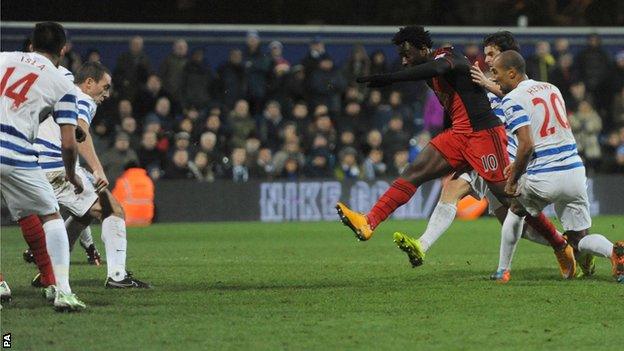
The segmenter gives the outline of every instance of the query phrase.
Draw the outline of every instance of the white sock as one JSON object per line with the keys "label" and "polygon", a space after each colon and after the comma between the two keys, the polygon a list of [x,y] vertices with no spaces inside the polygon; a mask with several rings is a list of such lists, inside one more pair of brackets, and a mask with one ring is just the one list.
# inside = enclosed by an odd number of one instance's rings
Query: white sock
{"label": "white sock", "polygon": [[67,293],[71,293],[71,289],[69,283],[69,272],[70,258],[69,245],[67,233],[64,223],[62,219],[54,219],[43,224],[43,228],[45,233],[47,250],[52,264],[53,270],[56,280],[56,286],[58,290]]}
{"label": "white sock", "polygon": [[538,232],[525,222],[523,234],[522,232],[522,238],[526,239],[535,243],[537,243],[546,246],[551,246],[549,242],[541,235]]}
{"label": "white sock", "polygon": [[456,205],[442,202],[439,201],[431,215],[425,231],[419,239],[423,247],[424,252],[429,250],[429,249],[450,226],[454,219],[457,209]]}
{"label": "white sock", "polygon": [[613,249],[613,244],[607,238],[600,234],[591,234],[584,237],[579,241],[578,246],[579,251],[593,254],[593,255],[605,257],[611,257]]}
{"label": "white sock", "polygon": [[108,276],[114,280],[119,281],[124,279],[126,274],[125,266],[126,260],[126,251],[127,245],[125,221],[122,218],[111,215],[102,221],[102,233],[101,237],[105,245],[106,259],[107,264]]}
{"label": "white sock", "polygon": [[88,226],[81,232],[80,236],[80,240],[81,244],[84,248],[87,248],[94,244],[90,226]]}
{"label": "white sock", "polygon": [[502,226],[499,262],[498,270],[509,270],[511,267],[511,263],[517,243],[521,236],[524,222],[523,218],[518,216],[509,210]]}
{"label": "white sock", "polygon": [[69,216],[65,222],[65,226],[67,231],[68,238],[70,251],[72,251],[76,241],[81,234],[81,233],[85,228],[85,226],[74,218],[73,216]]}

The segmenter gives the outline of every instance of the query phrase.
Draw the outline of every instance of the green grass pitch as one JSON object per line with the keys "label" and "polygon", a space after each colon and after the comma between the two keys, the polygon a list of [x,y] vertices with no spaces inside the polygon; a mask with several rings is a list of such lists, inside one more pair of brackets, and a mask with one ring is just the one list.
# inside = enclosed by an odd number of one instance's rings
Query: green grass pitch
{"label": "green grass pitch", "polygon": [[[370,242],[358,243],[349,230],[337,222],[271,224],[249,223],[171,224],[129,229],[128,266],[137,277],[152,282],[155,289],[126,291],[103,289],[106,268],[87,265],[81,249],[77,248],[72,257],[71,282],[74,290],[88,305],[88,310],[74,314],[56,314],[29,284],[36,268],[23,262],[21,256],[25,245],[16,228],[3,228],[1,242],[1,268],[13,291],[13,302],[4,305],[1,314],[1,332],[12,334],[13,350],[377,350],[448,350],[465,349],[570,350],[621,350],[624,339],[624,286],[616,284],[611,276],[609,259],[597,259],[597,276],[588,279],[561,281],[552,250],[523,240],[517,249],[511,283],[501,285],[488,280],[498,261],[499,226],[492,218],[471,222],[457,221],[431,251],[422,267],[411,269],[403,253],[394,246],[391,237],[395,229],[418,235],[425,228],[426,221],[389,221],[381,226]],[[604,234],[612,240],[624,240],[624,217],[597,217],[592,231]],[[95,227],[94,236],[102,252],[99,229]]]}

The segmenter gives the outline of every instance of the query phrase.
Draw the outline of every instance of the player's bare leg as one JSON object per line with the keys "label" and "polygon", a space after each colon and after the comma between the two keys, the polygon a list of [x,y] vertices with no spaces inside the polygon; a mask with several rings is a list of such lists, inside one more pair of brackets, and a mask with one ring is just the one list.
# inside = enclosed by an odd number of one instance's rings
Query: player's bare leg
{"label": "player's bare leg", "polygon": [[429,143],[418,156],[416,160],[394,181],[390,187],[377,201],[369,213],[365,215],[351,210],[344,204],[339,202],[336,207],[339,216],[342,222],[352,230],[358,239],[363,241],[371,238],[376,227],[393,213],[396,209],[409,201],[420,185],[430,180],[435,179],[450,173],[452,168],[443,156],[436,148]]}
{"label": "player's bare leg", "polygon": [[126,270],[126,254],[127,244],[125,218],[125,214],[121,205],[108,190],[103,190],[99,195],[98,200],[89,211],[89,215],[93,218],[99,218],[102,222],[102,233],[101,238],[105,246],[107,269],[107,278],[105,284],[106,288],[152,288],[149,284],[141,281],[133,277],[131,272]]}

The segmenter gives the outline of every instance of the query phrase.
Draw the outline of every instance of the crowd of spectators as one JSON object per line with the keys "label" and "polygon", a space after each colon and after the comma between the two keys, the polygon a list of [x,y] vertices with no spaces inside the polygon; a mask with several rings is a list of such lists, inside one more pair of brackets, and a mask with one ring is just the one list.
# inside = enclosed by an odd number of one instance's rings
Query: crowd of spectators
{"label": "crowd of spectators", "polygon": [[[291,180],[315,178],[356,179],[372,179],[397,176],[442,127],[444,113],[437,99],[424,83],[403,83],[379,90],[366,88],[355,83],[355,77],[400,69],[398,62],[390,62],[382,50],[368,53],[362,45],[354,45],[348,60],[338,68],[321,38],[314,38],[302,62],[291,62],[282,54],[284,45],[276,40],[264,46],[257,32],[249,31],[243,48],[230,50],[228,59],[214,70],[204,63],[204,52],[200,47],[190,51],[184,39],[174,41],[171,52],[158,68],[144,52],[142,37],[130,39],[128,51],[119,56],[113,71],[114,94],[99,109],[92,127],[95,145],[109,178],[115,180],[129,161],[138,161],[153,179],[196,179],[202,181],[225,179],[242,182],[254,179],[282,179]],[[553,44],[543,41],[536,43],[535,54],[526,58],[530,78],[552,82],[562,90],[567,107],[568,119],[577,139],[579,151],[586,161],[590,172],[624,172],[624,50],[613,57],[602,48],[599,36],[590,36],[585,48],[573,56],[566,39],[558,39]],[[477,43],[463,47],[468,60],[483,62],[481,50]],[[63,65],[73,70],[80,66],[81,57],[70,50]],[[83,60],[99,60],[98,50],[90,50]]]}

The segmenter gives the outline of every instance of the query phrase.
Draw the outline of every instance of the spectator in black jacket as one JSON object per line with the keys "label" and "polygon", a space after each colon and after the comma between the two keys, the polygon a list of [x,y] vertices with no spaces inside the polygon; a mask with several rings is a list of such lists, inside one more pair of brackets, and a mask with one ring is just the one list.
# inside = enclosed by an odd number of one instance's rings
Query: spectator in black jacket
{"label": "spectator in black jacket", "polygon": [[178,103],[180,103],[182,96],[182,74],[185,66],[188,60],[187,56],[188,52],[188,45],[186,41],[182,39],[178,39],[173,44],[172,51],[165,59],[161,66],[160,74],[162,78],[164,87],[167,92],[170,93],[174,100]]}
{"label": "spectator in black jacket", "polygon": [[234,103],[239,100],[245,98],[247,87],[247,80],[245,74],[245,67],[243,64],[243,57],[241,49],[232,49],[229,54],[228,61],[218,68],[218,77],[221,100],[228,109],[233,107]]}
{"label": "spectator in black jacket", "polygon": [[187,150],[180,149],[175,151],[169,164],[165,172],[164,177],[166,179],[191,179],[195,177],[189,167],[189,154]]}
{"label": "spectator in black jacket", "polygon": [[323,104],[328,106],[329,110],[332,114],[336,114],[340,113],[341,107],[341,97],[343,90],[347,87],[347,82],[339,71],[334,66],[333,59],[326,57],[319,62],[318,69],[312,72],[310,79],[310,83],[311,101],[313,105]]}
{"label": "spectator in black jacket", "polygon": [[248,87],[247,94],[252,114],[259,113],[264,104],[267,92],[267,85],[270,76],[272,65],[271,59],[267,55],[263,53],[260,47],[260,38],[257,31],[248,31],[246,43],[247,45],[244,55],[245,72],[247,77]]}
{"label": "spectator in black jacket", "polygon": [[141,142],[141,146],[138,153],[139,162],[142,168],[148,169],[157,168],[162,170],[165,158],[163,153],[156,148],[158,140],[156,133],[148,131],[143,133]]}
{"label": "spectator in black jacket", "polygon": [[184,67],[182,74],[182,85],[181,89],[182,93],[182,104],[185,108],[192,106],[201,110],[207,108],[210,102],[211,98],[210,94],[213,77],[211,70],[204,62],[204,53],[203,49],[195,49],[192,53],[190,59]]}
{"label": "spectator in black jacket", "polygon": [[139,36],[134,36],[129,43],[129,51],[121,54],[118,58],[116,66],[113,75],[113,84],[119,93],[120,97],[125,98],[134,99],[138,87],[145,83],[151,65],[148,57],[143,50],[143,38]]}

